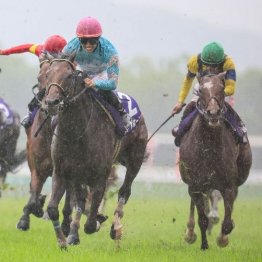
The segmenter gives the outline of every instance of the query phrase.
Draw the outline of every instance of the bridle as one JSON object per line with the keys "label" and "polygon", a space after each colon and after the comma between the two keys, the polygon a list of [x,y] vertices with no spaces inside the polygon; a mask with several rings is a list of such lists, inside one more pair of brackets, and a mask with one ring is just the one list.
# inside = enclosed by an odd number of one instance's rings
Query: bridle
{"label": "bridle", "polygon": [[[208,102],[203,105],[203,103],[201,103],[201,95],[199,91],[198,92],[198,97],[199,95],[196,105],[196,107],[199,113],[208,121],[212,120],[211,119],[215,120],[214,119],[218,120],[224,118],[224,115],[227,109],[224,102],[219,101],[219,100],[216,95],[212,95],[208,100]],[[215,101],[218,106],[219,110],[218,109],[219,113],[217,115],[213,116],[210,114],[208,109],[210,105],[211,101]],[[214,74],[209,74],[208,77],[217,76]]]}
{"label": "bridle", "polygon": [[[82,95],[88,91],[88,90],[89,89],[84,86],[82,90],[72,97],[70,97],[70,94],[62,87],[63,83],[59,84],[60,83],[51,82],[46,89],[46,94],[47,96],[49,92],[52,87],[56,87],[61,91],[63,99],[62,97],[61,101],[59,98],[59,104],[55,106],[58,106],[58,111],[63,111],[64,109],[77,102],[77,101]],[[53,59],[50,63],[51,66],[54,61],[62,62],[66,62],[70,64],[72,71],[72,75],[73,77],[69,87],[68,88],[70,89],[75,87],[77,83],[77,80],[78,76],[82,74],[82,71],[76,70],[74,65],[70,60],[60,58],[62,59]],[[92,102],[91,111],[89,119],[82,133],[75,140],[77,141],[83,137],[86,131],[89,127],[89,123],[92,115],[93,113],[93,106],[94,108],[93,102]],[[57,136],[56,132],[52,133],[56,136]],[[89,95],[91,98],[91,94],[89,91]]]}
{"label": "bridle", "polygon": [[[60,84],[55,82],[51,82],[46,89],[46,94],[47,96],[49,92],[52,87],[57,87],[61,91],[63,99],[60,100],[59,104],[60,108],[59,110],[63,109],[66,105],[66,107],[70,106],[70,104],[75,103],[78,99],[83,94],[87,91],[87,88],[84,87],[81,91],[72,97],[70,97],[68,92],[62,87],[63,83]],[[61,62],[66,62],[71,66],[72,72],[72,76],[73,76],[69,89],[73,88],[76,84],[77,80],[77,77],[82,74],[82,71],[77,70],[75,69],[75,65],[70,60],[61,58],[59,59],[53,59],[50,63],[50,67],[52,64],[52,63],[56,61]]]}

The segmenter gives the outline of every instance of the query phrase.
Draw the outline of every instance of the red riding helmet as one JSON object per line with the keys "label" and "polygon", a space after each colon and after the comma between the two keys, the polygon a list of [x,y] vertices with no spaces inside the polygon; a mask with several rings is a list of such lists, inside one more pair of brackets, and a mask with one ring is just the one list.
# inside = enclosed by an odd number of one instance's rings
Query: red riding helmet
{"label": "red riding helmet", "polygon": [[61,36],[57,35],[53,35],[49,37],[48,37],[44,44],[43,49],[43,51],[47,51],[52,53],[56,53],[61,52],[64,47],[67,43],[67,41]]}
{"label": "red riding helmet", "polygon": [[76,35],[81,38],[87,38],[98,37],[102,35],[102,29],[101,25],[97,19],[87,16],[89,17],[82,18],[79,22],[76,29]]}

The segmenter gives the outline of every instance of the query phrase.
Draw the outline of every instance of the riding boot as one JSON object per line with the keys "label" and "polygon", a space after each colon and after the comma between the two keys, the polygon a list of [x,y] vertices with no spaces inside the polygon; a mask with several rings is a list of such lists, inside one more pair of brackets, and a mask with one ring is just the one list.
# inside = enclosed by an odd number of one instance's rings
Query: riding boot
{"label": "riding boot", "polygon": [[112,91],[103,90],[99,90],[99,91],[109,104],[110,104],[117,109],[119,113],[122,118],[125,130],[128,131],[131,126],[132,128],[132,119],[127,112],[126,112],[115,93]]}
{"label": "riding boot", "polygon": [[183,112],[183,113],[182,117],[178,126],[174,127],[171,131],[173,136],[176,137],[178,133],[179,127],[179,126],[181,123],[189,114],[190,113],[196,108],[196,102],[194,101],[191,101],[191,103],[190,101]]}
{"label": "riding boot", "polygon": [[248,141],[247,134],[247,130],[244,123],[243,122],[240,117],[234,109],[226,102],[225,104],[227,109],[225,113],[225,118],[228,123],[229,123],[233,130],[233,131],[238,143],[246,144]]}
{"label": "riding boot", "polygon": [[41,89],[36,95],[30,102],[28,105],[28,112],[26,116],[25,116],[21,122],[21,125],[25,128],[27,129],[28,128],[32,125],[34,117],[33,114],[34,111],[40,108],[40,104],[39,101],[43,101],[42,100],[45,94],[45,89]]}

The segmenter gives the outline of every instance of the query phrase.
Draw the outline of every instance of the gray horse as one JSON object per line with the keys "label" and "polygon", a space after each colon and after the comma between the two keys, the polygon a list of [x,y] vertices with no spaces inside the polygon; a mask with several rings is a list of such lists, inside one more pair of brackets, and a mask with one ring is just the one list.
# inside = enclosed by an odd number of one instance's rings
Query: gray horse
{"label": "gray horse", "polygon": [[112,225],[110,234],[113,239],[117,240],[121,238],[122,234],[121,218],[123,217],[123,207],[130,197],[132,183],[139,171],[144,159],[148,133],[143,116],[142,115],[134,130],[121,139],[116,135],[115,126],[101,104],[95,97],[93,91],[85,87],[81,73],[76,70],[73,63],[74,57],[54,59],[47,74],[48,84],[46,97],[43,106],[49,113],[55,115],[58,113],[58,122],[53,139],[51,151],[54,166],[54,170],[52,178],[52,194],[51,199],[48,205],[48,214],[53,223],[57,238],[57,242],[61,248],[65,248],[67,243],[60,227],[58,205],[66,189],[71,189],[75,192],[78,206],[75,220],[72,222],[70,236],[76,234],[79,227],[79,221],[85,206],[85,200],[78,195],[79,189],[84,184],[90,187],[92,194],[92,200],[90,212],[86,223],[83,230],[88,234],[94,233],[99,230],[102,221],[98,213],[98,209],[104,195],[107,181],[110,174],[113,163],[118,162],[125,166],[127,170],[123,184],[119,190],[118,199],[118,204],[114,213],[115,217]]}

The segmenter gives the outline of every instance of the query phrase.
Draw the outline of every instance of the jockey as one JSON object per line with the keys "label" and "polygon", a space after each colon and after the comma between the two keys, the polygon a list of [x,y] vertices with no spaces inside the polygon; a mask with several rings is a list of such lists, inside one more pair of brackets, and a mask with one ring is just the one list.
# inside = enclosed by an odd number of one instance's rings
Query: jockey
{"label": "jockey", "polygon": [[71,40],[65,47],[63,50],[64,54],[69,56],[76,51],[75,62],[77,63],[77,67],[87,76],[84,80],[87,88],[94,88],[99,91],[106,100],[107,101],[118,110],[121,116],[126,130],[127,130],[131,124],[131,118],[126,112],[113,91],[117,88],[119,71],[119,61],[118,52],[111,42],[102,36],[102,28],[100,22],[95,18],[87,16],[81,19],[77,25],[76,30],[76,37]]}
{"label": "jockey", "polygon": [[[62,36],[58,35],[53,35],[49,37],[48,37],[45,42],[44,44],[24,44],[17,46],[12,47],[8,49],[2,50],[0,50],[0,55],[4,55],[17,54],[22,53],[29,52],[39,57],[40,57],[43,52],[48,52],[52,54],[58,53],[61,52],[64,47],[67,43],[67,42]],[[32,113],[35,109],[39,107],[38,102],[42,100],[44,96],[45,92],[45,90],[43,89],[37,93],[36,97],[33,98],[28,105],[28,113],[24,118],[21,123],[21,125],[27,128],[31,126],[33,120],[32,117]]]}
{"label": "jockey", "polygon": [[[179,113],[182,109],[186,98],[192,85],[193,81],[196,76],[202,76],[208,74],[218,74],[222,72],[226,72],[225,79],[225,87],[224,91],[226,97],[232,96],[234,94],[236,85],[236,75],[235,66],[233,60],[229,56],[224,53],[224,49],[219,43],[215,42],[211,42],[205,46],[200,54],[195,55],[190,58],[187,65],[188,71],[181,88],[179,94],[178,101],[174,107],[172,113],[175,114]],[[226,120],[229,122],[235,131],[238,130],[240,134],[239,133],[240,142],[245,143],[247,142],[246,128],[237,113],[233,109],[227,101],[226,103],[227,109],[225,115]],[[189,113],[196,109],[196,102],[197,98],[195,97],[186,107],[183,113],[182,120],[183,121]],[[179,133],[179,127],[176,127],[172,130],[172,134],[176,137]],[[231,123],[233,118],[235,123]]]}

